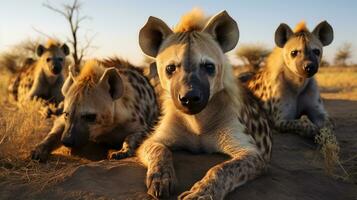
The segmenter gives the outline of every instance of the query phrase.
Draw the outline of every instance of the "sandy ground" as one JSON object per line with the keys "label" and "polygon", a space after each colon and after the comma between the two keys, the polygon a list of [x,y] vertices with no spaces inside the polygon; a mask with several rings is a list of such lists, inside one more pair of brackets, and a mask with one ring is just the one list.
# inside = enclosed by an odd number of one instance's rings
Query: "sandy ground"
{"label": "sandy ground", "polygon": [[[290,134],[275,134],[274,139],[273,158],[268,173],[236,190],[228,195],[226,199],[264,199],[268,200],[278,199],[291,200],[295,199],[316,200],[342,199],[347,200],[357,200],[357,185],[328,176],[324,173],[322,158],[313,142]],[[137,158],[131,158],[120,161],[110,161],[104,160],[80,165],[69,170],[54,183],[47,185],[35,185],[24,182],[12,182],[6,181],[0,182],[0,199],[152,199],[146,193],[146,188],[144,182],[146,169],[138,163]],[[326,107],[337,123],[336,134],[341,146],[341,160],[348,160],[343,163],[345,170],[354,175],[354,180],[356,184],[357,158],[348,159],[357,153],[357,101],[352,98],[347,99],[343,96],[332,96],[324,93]],[[186,152],[176,152],[173,157],[179,183],[176,188],[176,195],[190,188],[194,182],[202,178],[207,170],[212,166],[227,159],[225,155],[192,155]],[[343,175],[340,169],[335,172]],[[177,198],[172,195],[172,199]]]}

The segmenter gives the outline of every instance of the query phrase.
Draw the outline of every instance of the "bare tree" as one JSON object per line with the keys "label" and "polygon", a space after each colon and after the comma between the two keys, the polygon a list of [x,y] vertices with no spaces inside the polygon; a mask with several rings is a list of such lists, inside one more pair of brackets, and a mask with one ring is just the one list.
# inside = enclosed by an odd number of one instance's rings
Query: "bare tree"
{"label": "bare tree", "polygon": [[352,56],[352,45],[353,44],[345,42],[340,48],[339,47],[336,53],[334,61],[335,61],[335,64],[342,65],[342,66],[346,66],[347,64],[347,60],[351,58]]}
{"label": "bare tree", "polygon": [[246,45],[241,45],[240,49],[239,47],[236,53],[237,57],[246,65],[250,66],[252,69],[250,70],[254,71],[258,70],[262,63],[263,62],[264,62],[266,58],[270,53],[271,51],[261,44],[244,44]]}
{"label": "bare tree", "polygon": [[91,47],[92,42],[94,38],[94,35],[89,38],[87,36],[85,41],[79,41],[79,36],[78,32],[80,28],[80,24],[84,21],[89,19],[89,17],[85,15],[83,17],[80,13],[83,4],[79,1],[77,0],[73,0],[72,4],[62,4],[59,8],[52,5],[48,2],[43,4],[43,6],[63,16],[67,21],[70,26],[71,36],[69,40],[73,50],[72,56],[74,64],[75,69],[78,70],[80,65],[83,58]]}
{"label": "bare tree", "polygon": [[41,40],[37,39],[33,39],[29,38],[27,39],[22,41],[12,46],[8,49],[0,54],[0,68],[3,69],[7,69],[9,72],[14,73],[20,70],[28,63],[34,62],[35,58],[35,52],[37,47]]}

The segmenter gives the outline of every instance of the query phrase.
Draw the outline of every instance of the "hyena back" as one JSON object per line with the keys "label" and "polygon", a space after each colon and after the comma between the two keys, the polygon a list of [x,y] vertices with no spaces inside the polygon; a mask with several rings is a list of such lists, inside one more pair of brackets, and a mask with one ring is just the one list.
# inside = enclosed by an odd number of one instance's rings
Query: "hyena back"
{"label": "hyena back", "polygon": [[146,182],[149,194],[159,198],[168,197],[173,191],[176,180],[172,160],[171,150],[184,149],[194,152],[220,152],[230,155],[231,159],[215,166],[207,172],[203,179],[194,184],[192,188],[179,196],[180,199],[223,199],[226,194],[239,186],[256,177],[265,170],[270,159],[272,146],[270,125],[267,116],[255,98],[242,86],[234,80],[231,67],[224,53],[234,48],[238,41],[239,35],[238,27],[235,21],[224,11],[211,18],[208,22],[200,11],[195,10],[184,18],[178,27],[173,31],[160,19],[151,16],[139,35],[140,46],[145,54],[156,58],[157,70],[163,91],[163,115],[152,135],[138,148],[138,155],[140,159],[148,168]]}
{"label": "hyena back", "polygon": [[61,145],[61,143],[68,147],[79,149],[89,141],[97,143],[106,144],[115,148],[122,146],[121,150],[108,153],[108,158],[117,159],[133,156],[137,147],[151,130],[155,123],[159,114],[159,111],[154,90],[145,76],[143,76],[142,71],[128,63],[115,58],[102,61],[90,61],[86,62],[79,75],[75,78],[71,73],[63,85],[62,91],[65,97],[64,102],[64,113],[56,121],[52,129],[48,135],[35,149],[32,153],[32,158],[42,161],[45,161],[50,153]]}
{"label": "hyena back", "polygon": [[[322,22],[311,32],[306,28],[305,22],[300,23],[293,32],[287,24],[281,24],[275,32],[275,42],[277,46],[268,58],[266,67],[262,69],[251,78],[247,83],[248,88],[253,92],[256,97],[260,99],[266,109],[271,116],[277,130],[281,132],[290,132],[302,135],[308,137],[312,137],[318,133],[321,128],[326,127],[333,128],[333,124],[330,119],[323,105],[318,88],[317,83],[313,76],[317,73],[322,58],[323,46],[329,45],[333,39],[333,29],[326,21]],[[308,118],[300,118],[305,114]]]}

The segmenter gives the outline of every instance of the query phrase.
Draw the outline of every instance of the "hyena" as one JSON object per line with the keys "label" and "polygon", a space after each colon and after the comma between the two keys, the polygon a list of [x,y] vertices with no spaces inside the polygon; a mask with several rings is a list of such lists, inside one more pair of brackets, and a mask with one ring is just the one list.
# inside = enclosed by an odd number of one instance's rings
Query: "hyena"
{"label": "hyena", "polygon": [[62,88],[62,92],[64,96],[64,113],[56,120],[52,129],[48,135],[35,149],[32,153],[32,159],[45,161],[51,152],[62,144],[68,147],[76,148],[80,148],[90,141],[97,143],[106,144],[113,147],[122,146],[121,150],[110,152],[107,156],[112,159],[118,159],[133,156],[137,147],[151,130],[156,121],[159,114],[159,110],[154,90],[145,76],[143,76],[141,69],[135,67],[128,63],[116,58],[113,58],[100,61],[95,60],[86,62],[78,76],[74,77],[71,71]]}
{"label": "hyena", "polygon": [[146,184],[150,195],[158,198],[167,197],[172,194],[176,180],[171,150],[184,149],[196,153],[203,152],[208,153],[219,152],[229,155],[231,159],[212,167],[201,180],[194,184],[191,189],[180,195],[179,199],[223,199],[227,193],[253,179],[265,171],[270,160],[272,147],[270,123],[263,109],[253,95],[235,80],[232,74],[232,68],[224,54],[234,48],[238,41],[239,33],[237,23],[224,11],[207,20],[200,11],[196,10],[183,17],[181,23],[172,31],[162,20],[151,16],[139,33],[139,44],[144,53],[156,59],[157,70],[163,91],[163,115],[151,136],[138,148],[138,156],[147,168]]}
{"label": "hyena", "polygon": [[61,93],[61,88],[64,82],[64,76],[63,69],[66,65],[65,61],[66,56],[71,52],[66,44],[60,44],[58,41],[50,39],[45,46],[39,44],[36,50],[36,53],[39,58],[36,60],[30,60],[26,62],[22,69],[11,81],[9,85],[9,92],[11,99],[21,103],[32,100],[35,98],[45,100],[46,103],[53,103],[57,105],[63,101],[63,96]]}
{"label": "hyena", "polygon": [[[318,133],[320,129],[324,127],[333,128],[333,124],[326,111],[320,96],[317,83],[313,76],[317,73],[322,56],[323,46],[329,45],[333,40],[333,29],[326,21],[322,21],[311,33],[307,28],[305,22],[299,23],[293,32],[287,24],[281,24],[277,29],[275,33],[275,42],[277,46],[268,58],[266,67],[262,69],[251,78],[247,83],[248,88],[261,100],[265,108],[272,118],[276,129],[281,132],[290,132],[302,135],[308,137],[312,137]],[[308,117],[300,118],[304,115]]]}

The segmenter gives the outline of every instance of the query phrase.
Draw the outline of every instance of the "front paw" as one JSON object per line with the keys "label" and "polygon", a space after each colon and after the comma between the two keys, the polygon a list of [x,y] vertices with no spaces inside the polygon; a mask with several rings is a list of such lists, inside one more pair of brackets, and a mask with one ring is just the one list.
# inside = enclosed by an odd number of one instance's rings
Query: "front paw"
{"label": "front paw", "polygon": [[118,151],[111,151],[109,152],[107,158],[108,156],[108,159],[114,160],[118,160],[130,157],[134,156],[132,155],[134,154],[129,152],[129,151],[120,150]]}
{"label": "front paw", "polygon": [[188,191],[186,191],[179,195],[178,199],[183,200],[210,200],[215,199],[213,200],[219,199],[223,199],[224,194],[223,196],[222,192],[220,193],[214,192],[214,186],[203,180],[200,181],[195,183],[193,187]]}
{"label": "front paw", "polygon": [[51,153],[40,146],[37,146],[32,152],[31,150],[30,158],[33,160],[37,160],[41,162],[43,162],[47,161],[48,158],[50,154]]}
{"label": "front paw", "polygon": [[164,166],[160,167],[157,167],[151,170],[148,170],[147,176],[146,183],[148,190],[148,194],[157,198],[168,198],[172,192],[173,192],[176,181],[175,173],[173,167],[169,166],[166,167]]}
{"label": "front paw", "polygon": [[307,116],[302,116],[300,119],[300,121],[302,124],[305,130],[304,132],[308,135],[306,136],[314,136],[318,134],[319,133],[319,129],[318,126],[317,126],[312,122],[310,120]]}
{"label": "front paw", "polygon": [[180,195],[179,195],[178,199],[181,200],[212,200],[215,199],[211,196],[213,195],[207,194],[203,194],[199,192],[191,191],[192,190],[184,192]]}

